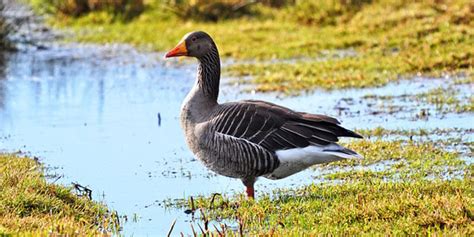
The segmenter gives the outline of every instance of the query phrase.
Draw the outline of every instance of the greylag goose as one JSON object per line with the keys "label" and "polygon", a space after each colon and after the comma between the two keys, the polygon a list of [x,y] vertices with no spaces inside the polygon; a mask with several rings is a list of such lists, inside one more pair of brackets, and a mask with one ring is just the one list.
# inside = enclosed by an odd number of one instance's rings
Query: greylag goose
{"label": "greylag goose", "polygon": [[261,176],[271,179],[281,179],[301,171],[315,164],[331,162],[344,159],[361,158],[356,152],[338,145],[338,137],[347,137],[362,138],[361,136],[340,126],[337,119],[323,115],[298,112],[266,101],[248,100],[218,104],[218,100],[220,76],[220,60],[218,50],[212,38],[206,32],[199,31],[186,34],[178,45],[166,54],[166,58],[182,56],[196,57],[199,62],[196,82],[182,104],[181,113],[181,125],[184,131],[187,144],[191,150],[206,167],[218,174],[229,177],[241,179],[246,188],[248,198],[254,198],[254,184],[257,178]]}

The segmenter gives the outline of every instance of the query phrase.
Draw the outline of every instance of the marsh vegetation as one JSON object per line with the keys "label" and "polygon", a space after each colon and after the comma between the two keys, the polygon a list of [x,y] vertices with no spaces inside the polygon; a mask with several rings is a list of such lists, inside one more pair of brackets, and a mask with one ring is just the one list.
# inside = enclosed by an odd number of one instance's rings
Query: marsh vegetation
{"label": "marsh vegetation", "polygon": [[91,200],[85,195],[74,193],[73,187],[65,187],[61,185],[53,184],[47,179],[45,166],[36,159],[26,157],[20,154],[0,154],[0,234],[31,235],[49,235],[53,234],[78,235],[91,235],[113,233],[118,232],[118,225],[116,213],[110,212],[104,203],[99,203]]}
{"label": "marsh vegetation", "polygon": [[[229,75],[240,76],[251,76],[259,91],[277,91],[292,92],[317,88],[335,89],[339,88],[379,86],[401,78],[409,78],[420,73],[426,76],[455,75],[462,72],[472,78],[474,34],[473,30],[474,14],[472,2],[463,0],[447,1],[382,1],[299,1],[287,4],[279,8],[257,3],[249,6],[259,13],[230,19],[220,19],[218,23],[178,17],[183,10],[169,10],[170,6],[151,1],[144,12],[134,21],[126,23],[115,21],[111,15],[103,12],[93,13],[78,19],[74,19],[61,17],[54,22],[57,26],[73,28],[77,33],[73,39],[83,42],[109,43],[114,42],[128,43],[144,49],[162,51],[172,47],[176,40],[186,33],[196,29],[205,29],[214,36],[222,54],[226,57],[236,59],[258,60],[255,64],[245,65],[235,64],[225,69]],[[327,57],[321,60],[323,50],[350,50],[355,52],[347,57]],[[271,59],[299,59],[307,59],[293,62],[257,63]],[[205,1],[196,1],[195,7],[206,6]]]}
{"label": "marsh vegetation", "polygon": [[[73,34],[63,40],[71,46],[10,57],[0,74],[0,114],[6,123],[0,125],[0,142],[10,151],[22,148],[45,157],[46,162],[65,167],[62,171],[107,193],[106,200],[112,202],[121,215],[138,216],[136,223],[124,223],[124,234],[166,233],[173,219],[178,218],[173,234],[260,235],[293,236],[327,234],[337,235],[370,234],[405,235],[474,235],[473,128],[474,3],[465,0],[407,1],[294,1],[288,0],[230,1],[100,1],[67,1],[30,0],[37,12],[49,14],[48,22],[51,26]],[[263,99],[299,110],[330,115],[341,119],[348,128],[355,129],[366,137],[360,141],[343,140],[344,144],[360,152],[366,159],[346,161],[317,166],[280,183],[261,180],[257,201],[246,200],[240,193],[240,184],[207,172],[186,149],[177,124],[179,105],[192,83],[194,66],[184,62],[162,62],[160,52],[171,48],[183,34],[197,29],[206,30],[216,40],[223,59],[222,100]],[[53,227],[69,234],[73,227],[90,234],[112,226],[105,206],[71,194],[70,189],[44,181],[44,168],[33,161],[13,155],[2,155],[0,161],[8,176],[1,176],[3,185],[24,199],[6,198],[0,213],[16,213],[0,220],[0,232],[11,233],[22,230],[28,233],[43,233],[44,221],[58,220]],[[105,47],[75,45],[77,42],[109,45]],[[121,46],[116,43],[133,45],[139,52]],[[76,139],[64,139],[64,134],[75,134]],[[47,134],[49,139],[43,139],[37,134]],[[76,143],[93,151],[77,148]],[[17,104],[20,96],[26,105]],[[157,112],[160,120],[156,126]]]}

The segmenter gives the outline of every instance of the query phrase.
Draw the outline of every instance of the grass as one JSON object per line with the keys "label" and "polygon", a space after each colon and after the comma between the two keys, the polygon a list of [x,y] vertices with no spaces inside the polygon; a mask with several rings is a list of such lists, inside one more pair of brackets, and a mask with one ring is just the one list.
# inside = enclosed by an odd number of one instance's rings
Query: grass
{"label": "grass", "polygon": [[465,88],[451,86],[445,87],[438,87],[422,93],[414,94],[406,94],[394,96],[390,95],[379,96],[370,94],[363,97],[366,100],[376,101],[379,103],[383,103],[384,107],[390,108],[390,106],[396,104],[401,101],[409,101],[422,108],[428,105],[432,105],[437,113],[445,114],[450,113],[472,113],[474,110],[474,96],[468,92],[460,90]]}
{"label": "grass", "polygon": [[50,183],[46,180],[44,172],[44,167],[36,161],[27,157],[22,157],[11,154],[0,154],[0,235],[52,235],[94,235],[112,233],[117,230],[118,225],[115,220],[114,214],[109,211],[105,205],[90,200],[86,197],[80,197],[73,193],[72,188]]}
{"label": "grass", "polygon": [[115,20],[127,21],[134,18],[142,12],[144,8],[143,0],[72,0],[64,1],[60,0],[27,0],[31,5],[42,13],[53,13],[65,16],[77,17],[91,12],[98,11],[106,12],[113,16],[114,21]]}
{"label": "grass", "polygon": [[[146,50],[163,51],[170,49],[187,32],[200,29],[209,32],[218,44],[221,54],[226,58],[235,58],[241,60],[296,59],[301,58],[306,59],[293,62],[257,63],[232,65],[225,70],[228,76],[252,76],[252,81],[258,91],[279,91],[291,93],[297,91],[318,88],[332,89],[352,87],[360,88],[384,85],[391,81],[410,77],[418,73],[435,76],[445,73],[455,74],[462,72],[472,77],[474,61],[474,23],[473,2],[465,0],[435,1],[401,1],[381,0],[354,6],[347,7],[315,1],[311,3],[300,3],[277,9],[256,5],[262,13],[257,16],[221,21],[217,23],[189,20],[183,20],[171,14],[155,3],[147,3],[145,12],[136,19],[126,23],[113,20],[113,16],[104,12],[93,13],[80,18],[56,17],[52,19],[52,25],[72,30],[76,33],[70,40],[82,42],[107,43],[124,43],[131,44]],[[338,58],[319,58],[325,50],[345,50],[350,49],[356,52],[355,56]],[[316,13],[309,13],[304,9],[319,9]]]}
{"label": "grass", "polygon": [[458,113],[465,112],[474,112],[474,97],[472,94],[465,98],[457,98],[456,95],[459,91],[451,87],[443,89],[444,88],[437,88],[421,94],[417,95],[417,100],[425,101],[436,106],[437,111],[450,112],[454,112]]}
{"label": "grass", "polygon": [[[425,104],[431,104],[444,113],[472,112],[472,96],[461,98],[456,86],[470,86],[474,77],[474,26],[473,2],[465,0],[437,1],[394,1],[388,0],[362,1],[360,5],[349,7],[342,5],[324,5],[309,15],[321,1],[307,2],[275,9],[257,5],[260,15],[226,20],[216,23],[182,19],[166,12],[158,4],[147,2],[143,14],[129,22],[116,21],[110,13],[96,12],[77,18],[57,16],[51,19],[51,24],[64,29],[73,29],[74,37],[67,40],[100,43],[128,43],[145,50],[164,51],[174,46],[185,33],[199,29],[207,31],[213,35],[224,58],[233,58],[240,62],[226,67],[225,72],[228,77],[251,77],[248,82],[255,83],[257,91],[276,91],[291,93],[318,88],[329,89],[373,87],[416,75],[427,75],[433,77],[448,75],[463,75],[459,77],[445,77],[445,80],[456,80],[448,90],[436,89],[420,94],[408,95],[409,99]],[[167,205],[186,209],[198,217],[204,232],[253,235],[299,236],[322,235],[427,235],[474,236],[474,208],[472,142],[465,139],[473,131],[454,129],[418,130],[389,130],[378,128],[358,131],[372,138],[345,144],[363,155],[365,159],[331,163],[314,167],[314,178],[325,182],[288,190],[277,190],[271,193],[260,193],[256,201],[249,201],[242,196],[221,197],[209,196],[172,202]],[[396,98],[375,98],[379,100],[391,100]],[[468,148],[459,150],[457,145]],[[433,135],[441,137],[435,141]]]}
{"label": "grass", "polygon": [[466,130],[457,128],[453,128],[441,129],[440,128],[434,129],[427,129],[405,130],[396,130],[386,129],[382,127],[378,127],[371,129],[357,129],[356,132],[367,138],[375,137],[380,138],[385,138],[389,136],[396,135],[400,135],[406,138],[413,138],[414,136],[418,136],[428,138],[432,136],[446,136],[450,134],[456,134],[457,137],[459,137],[467,134],[474,133],[474,129],[470,129]]}
{"label": "grass", "polygon": [[[227,218],[240,223],[238,229],[242,228],[242,232],[248,235],[300,236],[331,235],[426,235],[469,236],[474,232],[472,225],[473,211],[473,198],[470,186],[473,183],[467,180],[441,181],[392,182],[368,181],[366,178],[342,185],[312,185],[290,192],[281,191],[273,197],[266,196],[255,202],[242,199],[233,200],[223,199],[215,202],[213,209],[208,209],[209,199],[197,200],[197,206],[205,209],[205,216],[211,220],[216,219]],[[237,234],[228,231],[229,236]]]}
{"label": "grass", "polygon": [[[366,159],[331,163],[315,167],[314,178],[325,182],[305,186],[295,189],[277,190],[272,193],[260,194],[256,201],[249,201],[242,195],[227,197],[195,197],[192,202],[186,199],[167,204],[196,212],[201,221],[196,224],[207,227],[210,233],[226,232],[229,236],[238,235],[240,230],[245,235],[305,236],[324,235],[425,235],[468,236],[474,234],[474,198],[472,173],[474,165],[460,158],[460,153],[447,151],[424,138],[414,142],[409,136],[427,133],[424,131],[405,131],[376,129],[377,131],[366,130],[365,133],[382,137],[388,134],[398,134],[404,139],[388,140],[380,138],[370,141],[365,140],[346,144],[361,153]],[[445,134],[456,130],[442,130],[435,133]],[[232,227],[238,231],[231,231]]]}

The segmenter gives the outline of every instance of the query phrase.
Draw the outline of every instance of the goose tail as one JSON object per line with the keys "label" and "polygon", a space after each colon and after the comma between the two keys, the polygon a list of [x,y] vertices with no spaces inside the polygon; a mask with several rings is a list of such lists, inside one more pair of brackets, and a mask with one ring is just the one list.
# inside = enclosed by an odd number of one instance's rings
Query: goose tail
{"label": "goose tail", "polygon": [[336,146],[332,146],[323,150],[324,153],[330,154],[341,158],[348,159],[363,159],[363,156],[362,156],[356,152],[350,149],[338,145]]}
{"label": "goose tail", "polygon": [[266,175],[267,178],[272,179],[279,179],[284,178],[301,171],[313,165],[332,162],[345,159],[361,159],[364,157],[352,150],[341,146],[335,143],[324,146],[318,146],[312,145],[302,148],[297,148],[275,151],[280,163],[278,167],[271,173]]}

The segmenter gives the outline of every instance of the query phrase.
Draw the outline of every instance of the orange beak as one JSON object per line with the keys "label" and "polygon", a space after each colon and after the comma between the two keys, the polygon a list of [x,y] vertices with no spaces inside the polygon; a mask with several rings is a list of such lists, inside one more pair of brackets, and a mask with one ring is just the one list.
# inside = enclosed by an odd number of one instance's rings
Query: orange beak
{"label": "orange beak", "polygon": [[165,56],[166,58],[182,56],[187,56],[187,51],[186,44],[184,40],[182,40],[178,45],[168,52]]}

